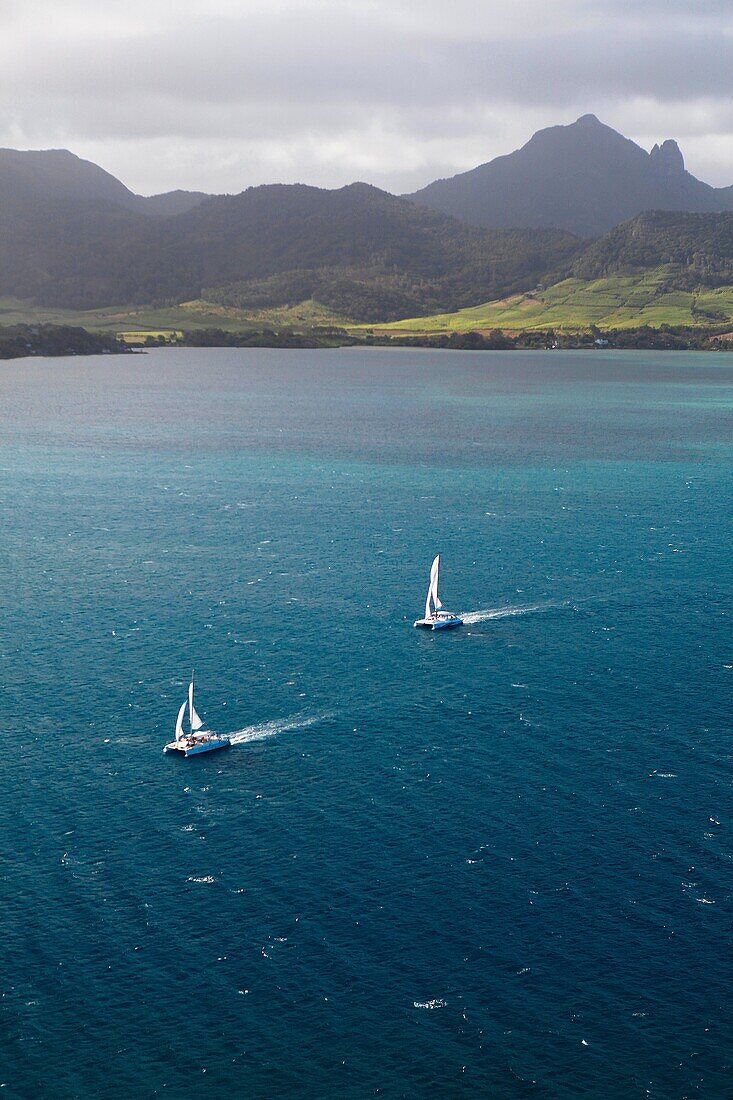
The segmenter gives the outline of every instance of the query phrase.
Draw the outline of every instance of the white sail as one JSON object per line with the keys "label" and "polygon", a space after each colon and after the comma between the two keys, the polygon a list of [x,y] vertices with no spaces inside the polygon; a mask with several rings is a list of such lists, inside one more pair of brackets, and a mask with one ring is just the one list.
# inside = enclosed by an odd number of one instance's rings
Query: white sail
{"label": "white sail", "polygon": [[433,561],[430,574],[430,581],[426,600],[425,615],[425,619],[430,618],[432,613],[431,606],[431,599],[435,611],[439,610],[442,606],[438,598],[438,581],[439,575],[440,555],[438,554]]}
{"label": "white sail", "polygon": [[175,730],[175,739],[178,740],[182,739],[184,735],[183,726],[183,719],[187,703],[185,699],[178,713]]}
{"label": "white sail", "polygon": [[433,603],[435,611],[439,610],[442,606],[438,596],[439,569],[440,567],[440,556],[438,553],[434,560],[431,569],[431,586]]}
{"label": "white sail", "polygon": [[191,731],[194,732],[202,728],[204,723],[196,711],[194,704],[194,683],[192,678],[189,687],[189,697],[188,701],[189,705],[189,711]]}

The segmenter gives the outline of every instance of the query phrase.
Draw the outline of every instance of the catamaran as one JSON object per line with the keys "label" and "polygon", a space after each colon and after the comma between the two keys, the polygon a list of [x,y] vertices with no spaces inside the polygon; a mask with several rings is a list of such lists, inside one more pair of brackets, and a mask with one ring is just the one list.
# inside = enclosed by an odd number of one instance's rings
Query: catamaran
{"label": "catamaran", "polygon": [[414,627],[422,627],[434,630],[456,627],[462,625],[463,620],[458,616],[444,609],[438,595],[438,589],[440,562],[440,555],[438,554],[433,561],[431,568],[429,584],[426,601],[424,618],[414,621]]}
{"label": "catamaran", "polygon": [[[231,742],[228,737],[204,730],[204,724],[197,712],[194,705],[194,680],[192,675],[187,697],[181,705],[177,717],[175,729],[175,740],[165,745],[163,752],[180,752],[187,757],[193,755],[212,751],[230,746]],[[189,712],[188,733],[184,729],[184,718],[187,707]]]}

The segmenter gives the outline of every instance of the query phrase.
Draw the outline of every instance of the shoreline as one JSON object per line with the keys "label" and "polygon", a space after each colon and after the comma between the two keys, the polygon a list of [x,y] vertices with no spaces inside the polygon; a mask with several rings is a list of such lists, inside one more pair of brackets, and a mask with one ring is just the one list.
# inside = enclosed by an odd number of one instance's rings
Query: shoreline
{"label": "shoreline", "polygon": [[122,334],[91,331],[80,326],[38,324],[0,326],[0,361],[36,357],[61,357],[106,354],[144,354],[146,350],[168,347],[215,348],[268,348],[289,350],[326,350],[343,347],[420,348],[439,350],[479,351],[578,350],[603,352],[608,350],[701,351],[721,352],[733,349],[733,333],[668,326],[612,330],[593,329],[571,334],[553,331],[506,333],[501,330],[435,334],[388,335],[377,330],[366,330],[358,334],[344,328],[326,327],[299,330],[289,329],[280,330],[264,329],[235,332],[211,328],[172,333],[149,334],[139,341],[126,341]]}

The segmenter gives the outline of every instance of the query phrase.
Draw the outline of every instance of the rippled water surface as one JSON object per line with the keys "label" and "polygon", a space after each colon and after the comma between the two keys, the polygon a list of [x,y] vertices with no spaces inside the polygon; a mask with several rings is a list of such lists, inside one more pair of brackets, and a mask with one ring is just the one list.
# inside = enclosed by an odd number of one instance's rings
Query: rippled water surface
{"label": "rippled water surface", "polygon": [[[9,1097],[402,1097],[729,1096],[733,1071],[731,643],[731,468],[733,355],[164,350],[137,357],[23,361],[0,365],[0,671],[2,690],[0,1081]],[[234,734],[230,751],[187,760],[162,756],[194,666],[199,708],[212,728]],[[435,635],[414,631],[434,553],[443,553],[442,599],[467,619],[461,631]]]}

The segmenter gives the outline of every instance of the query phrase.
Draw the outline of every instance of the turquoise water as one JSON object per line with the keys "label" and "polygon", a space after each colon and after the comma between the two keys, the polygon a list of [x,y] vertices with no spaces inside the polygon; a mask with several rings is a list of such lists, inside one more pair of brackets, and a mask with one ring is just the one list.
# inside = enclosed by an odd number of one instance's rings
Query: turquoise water
{"label": "turquoise water", "polygon": [[[3,714],[0,999],[0,1081],[8,1097],[390,1097],[729,1096],[733,1064],[731,700],[732,679],[730,530],[733,356],[593,353],[288,352],[168,349],[133,358],[27,361],[0,365],[0,503],[2,510],[0,657]],[[231,751],[187,760],[162,756],[194,666],[199,708],[213,729],[235,734]],[[443,553],[442,599],[467,620],[461,631],[435,635],[413,630],[435,552]]]}

